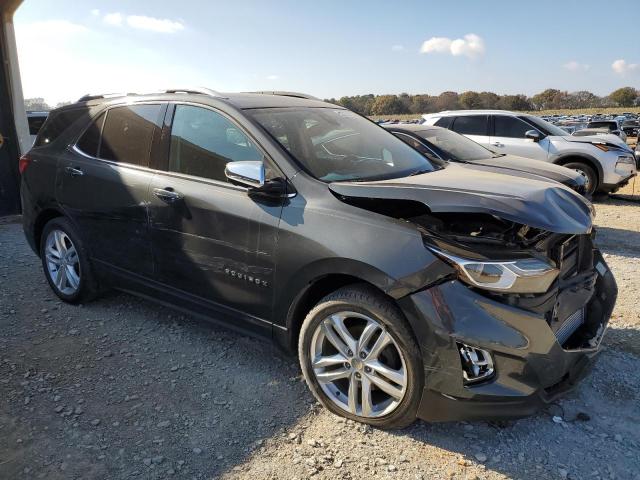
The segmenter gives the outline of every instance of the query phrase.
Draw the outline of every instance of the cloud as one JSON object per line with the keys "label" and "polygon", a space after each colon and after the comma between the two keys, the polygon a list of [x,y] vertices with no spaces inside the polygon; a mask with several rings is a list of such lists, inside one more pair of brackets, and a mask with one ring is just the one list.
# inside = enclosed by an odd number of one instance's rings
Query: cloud
{"label": "cloud", "polygon": [[470,58],[477,58],[485,53],[484,41],[480,36],[470,33],[461,38],[455,39],[451,39],[447,37],[433,37],[425,41],[422,45],[420,52],[425,54],[438,53],[443,53],[450,54],[454,56],[466,56]]}
{"label": "cloud", "polygon": [[269,75],[265,78],[268,80],[278,80],[279,78],[279,76],[277,75]]}
{"label": "cloud", "polygon": [[123,22],[124,19],[122,14],[115,12],[117,13],[113,13],[105,14],[103,18],[104,23],[114,26],[122,26]]}
{"label": "cloud", "polygon": [[574,60],[573,60],[564,64],[563,66],[566,70],[574,72],[581,71],[586,71],[590,69],[590,65],[586,64],[582,64]]}
{"label": "cloud", "polygon": [[623,75],[629,72],[635,71],[640,69],[640,64],[631,63],[627,63],[625,59],[618,59],[613,62],[611,66],[614,72],[618,74]]}
{"label": "cloud", "polygon": [[94,16],[99,16],[100,14],[100,10],[96,8],[91,10],[91,14]]}
{"label": "cloud", "polygon": [[103,15],[103,20],[106,24],[119,27],[125,25],[135,29],[150,31],[161,33],[175,33],[185,29],[183,22],[168,19],[164,19],[140,15],[128,15],[126,16],[118,12]]}
{"label": "cloud", "polygon": [[392,51],[402,51],[404,50],[404,46],[402,45],[396,44],[398,45],[393,45],[391,48]]}
{"label": "cloud", "polygon": [[168,19],[161,19],[152,17],[137,15],[129,15],[127,18],[127,23],[130,27],[139,29],[152,31],[162,33],[175,33],[184,29],[183,23],[179,21],[175,21]]}

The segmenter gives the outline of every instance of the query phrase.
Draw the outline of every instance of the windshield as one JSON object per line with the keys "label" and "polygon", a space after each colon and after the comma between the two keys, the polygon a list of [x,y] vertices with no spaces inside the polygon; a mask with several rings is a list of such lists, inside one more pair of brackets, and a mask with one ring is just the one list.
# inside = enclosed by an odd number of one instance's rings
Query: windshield
{"label": "windshield", "polygon": [[416,134],[425,139],[442,158],[447,160],[462,161],[471,161],[483,159],[492,158],[496,156],[494,153],[475,142],[464,136],[446,129],[430,129],[424,131],[416,132]]}
{"label": "windshield", "polygon": [[519,118],[521,118],[525,120],[539,129],[546,135],[559,136],[569,136],[570,134],[564,130],[538,117],[532,116],[524,116]]}
{"label": "windshield", "polygon": [[354,180],[358,181],[387,179],[403,177],[413,174],[433,171],[434,167],[426,158],[384,129],[348,110],[325,108],[270,108],[246,111],[263,127],[301,164],[303,168],[317,179],[327,182]]}

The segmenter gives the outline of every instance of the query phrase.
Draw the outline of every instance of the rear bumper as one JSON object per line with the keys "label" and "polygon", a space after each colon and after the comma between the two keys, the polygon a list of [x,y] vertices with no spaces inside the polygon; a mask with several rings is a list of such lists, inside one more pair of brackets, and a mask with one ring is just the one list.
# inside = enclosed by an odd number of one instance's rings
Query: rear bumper
{"label": "rear bumper", "polygon": [[[457,281],[450,281],[402,299],[401,306],[416,332],[423,356],[425,371],[425,384],[418,415],[423,420],[434,421],[507,419],[530,415],[573,388],[589,371],[600,350],[600,344],[617,295],[615,280],[598,252],[595,261],[600,262],[606,270],[597,274],[593,295],[576,301],[570,308],[585,308],[587,315],[583,328],[599,329],[590,347],[567,351],[560,345],[552,329],[543,315],[497,302],[475,292]],[[457,342],[490,351],[494,362],[495,371],[492,377],[480,383],[468,385],[463,382],[462,367]]]}

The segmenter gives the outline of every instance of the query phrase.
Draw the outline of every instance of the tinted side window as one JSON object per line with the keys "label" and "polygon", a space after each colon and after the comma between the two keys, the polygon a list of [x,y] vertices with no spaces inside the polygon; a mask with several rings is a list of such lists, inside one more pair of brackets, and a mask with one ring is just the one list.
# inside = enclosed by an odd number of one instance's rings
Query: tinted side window
{"label": "tinted side window", "polygon": [[155,129],[158,127],[161,105],[132,105],[130,106],[116,107],[109,110],[106,115],[99,152],[99,157],[103,159],[143,166],[148,166],[150,149]]}
{"label": "tinted side window", "polygon": [[187,105],[177,105],[174,114],[171,134],[169,170],[175,172],[222,181],[226,181],[224,170],[227,163],[233,161],[259,161],[263,159],[262,155],[247,136],[225,117],[209,109]]}
{"label": "tinted side window", "polygon": [[404,142],[430,159],[436,159],[440,158],[432,151],[423,144],[414,138],[408,135],[397,132],[393,133]]}
{"label": "tinted side window", "polygon": [[487,115],[469,115],[457,117],[453,123],[453,130],[458,133],[469,135],[487,135]]}
{"label": "tinted side window", "polygon": [[105,115],[103,112],[87,129],[76,144],[77,148],[87,155],[94,157],[98,157],[98,152],[102,127],[104,121]]}
{"label": "tinted side window", "polygon": [[51,143],[60,136],[63,132],[86,112],[86,108],[78,108],[55,112],[57,111],[51,112],[39,132],[35,142],[34,143],[34,147],[42,146]]}
{"label": "tinted side window", "polygon": [[495,137],[521,138],[525,138],[525,133],[530,130],[534,130],[534,128],[530,125],[517,118],[507,116],[497,115],[494,118]]}
{"label": "tinted side window", "polygon": [[436,121],[434,125],[437,126],[444,128],[448,128],[447,129],[451,127],[451,124],[455,117],[448,116],[450,117],[442,117],[438,120]]}

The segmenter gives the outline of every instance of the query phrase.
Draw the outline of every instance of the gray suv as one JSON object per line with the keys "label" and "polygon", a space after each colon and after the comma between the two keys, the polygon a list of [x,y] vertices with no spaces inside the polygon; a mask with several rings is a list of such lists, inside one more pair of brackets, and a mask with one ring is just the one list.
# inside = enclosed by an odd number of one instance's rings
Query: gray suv
{"label": "gray suv", "polygon": [[492,172],[481,165],[438,165],[374,123],[346,109],[298,94],[217,93],[212,91],[174,90],[158,94],[87,98],[52,112],[40,131],[33,150],[21,158],[23,223],[27,240],[41,260],[44,274],[54,293],[68,303],[88,302],[109,287],[130,292],[242,331],[264,336],[297,355],[310,390],[333,413],[381,427],[401,427],[419,418],[434,420],[517,417],[530,414],[573,387],[596,357],[617,295],[615,279],[594,243],[593,209],[581,195],[557,182]]}

